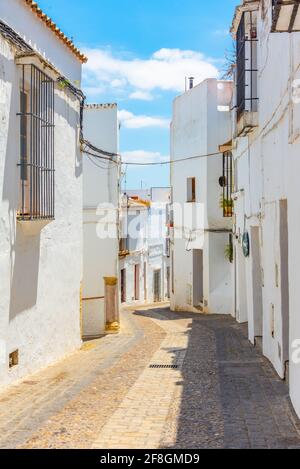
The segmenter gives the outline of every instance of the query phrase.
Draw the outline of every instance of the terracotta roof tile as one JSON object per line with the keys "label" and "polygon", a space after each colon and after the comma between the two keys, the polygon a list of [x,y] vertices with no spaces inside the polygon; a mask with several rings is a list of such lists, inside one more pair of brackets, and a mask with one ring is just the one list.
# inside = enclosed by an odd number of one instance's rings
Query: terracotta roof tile
{"label": "terracotta roof tile", "polygon": [[52,19],[45,14],[35,1],[31,0],[23,0],[31,9],[36,15],[39,18],[44,22],[47,27],[51,29],[56,36],[65,44],[82,63],[86,63],[88,59],[74,44],[72,40],[65,35],[60,29],[52,20]]}

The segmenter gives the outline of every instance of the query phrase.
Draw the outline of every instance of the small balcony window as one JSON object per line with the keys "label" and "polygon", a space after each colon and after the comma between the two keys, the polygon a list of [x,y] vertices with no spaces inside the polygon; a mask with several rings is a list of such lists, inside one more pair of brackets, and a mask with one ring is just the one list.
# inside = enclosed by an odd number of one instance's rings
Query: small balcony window
{"label": "small balcony window", "polygon": [[127,237],[123,238],[121,238],[119,242],[119,249],[120,253],[125,253],[129,251],[129,238]]}
{"label": "small balcony window", "polygon": [[237,33],[237,70],[236,74],[237,100],[236,104],[237,108],[237,117],[240,118],[243,113],[248,112],[256,112],[258,109],[258,91],[257,86],[258,76],[257,53],[257,45],[258,41],[257,34],[257,11],[245,11],[242,16]]}
{"label": "small balcony window", "polygon": [[191,177],[187,179],[187,201],[188,203],[192,203],[196,202],[196,179],[195,177]]}
{"label": "small balcony window", "polygon": [[220,181],[223,188],[223,192],[222,197],[221,204],[223,211],[223,217],[228,218],[233,217],[233,202],[232,197],[234,184],[233,171],[233,162],[232,153],[229,151],[223,154],[223,175]]}
{"label": "small balcony window", "polygon": [[20,191],[18,217],[19,221],[54,220],[54,81],[34,65],[21,65],[20,107],[19,115],[20,119]]}
{"label": "small balcony window", "polygon": [[300,31],[300,4],[299,0],[272,0],[272,32],[286,32],[290,33],[293,32]]}

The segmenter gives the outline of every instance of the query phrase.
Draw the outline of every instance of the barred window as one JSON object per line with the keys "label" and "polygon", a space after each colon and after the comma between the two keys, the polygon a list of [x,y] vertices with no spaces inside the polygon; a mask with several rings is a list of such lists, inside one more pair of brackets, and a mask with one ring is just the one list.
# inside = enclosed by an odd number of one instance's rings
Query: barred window
{"label": "barred window", "polygon": [[54,206],[54,136],[54,81],[34,65],[21,65],[20,114],[20,190],[18,219],[23,221],[38,220],[53,220],[55,215]]}
{"label": "barred window", "polygon": [[223,216],[228,218],[233,216],[233,202],[232,197],[234,184],[233,171],[233,162],[232,153],[229,151],[223,154],[223,179],[222,177],[223,183],[223,195],[222,200]]}
{"label": "barred window", "polygon": [[256,112],[258,108],[258,94],[257,83],[258,79],[257,46],[258,41],[257,36],[257,12],[247,11],[243,13],[237,33],[237,74],[236,78],[237,94],[237,117],[239,118],[245,112]]}

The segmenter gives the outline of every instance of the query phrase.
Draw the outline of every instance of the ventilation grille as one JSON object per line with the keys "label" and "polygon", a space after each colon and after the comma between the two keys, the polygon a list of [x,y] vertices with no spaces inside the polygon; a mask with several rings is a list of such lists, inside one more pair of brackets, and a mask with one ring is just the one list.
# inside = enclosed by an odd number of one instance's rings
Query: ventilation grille
{"label": "ventilation grille", "polygon": [[153,369],[178,369],[179,367],[180,366],[176,365],[160,364],[153,364],[148,368]]}

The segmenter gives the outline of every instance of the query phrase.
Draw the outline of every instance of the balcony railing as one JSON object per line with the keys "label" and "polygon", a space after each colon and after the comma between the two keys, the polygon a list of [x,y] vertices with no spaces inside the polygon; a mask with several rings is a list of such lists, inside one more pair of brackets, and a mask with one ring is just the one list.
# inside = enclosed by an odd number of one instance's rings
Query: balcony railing
{"label": "balcony railing", "polygon": [[223,154],[223,195],[222,199],[223,217],[228,218],[233,217],[233,202],[232,198],[234,181],[233,183],[233,161],[232,152],[228,151]]}
{"label": "balcony railing", "polygon": [[300,0],[272,0],[272,9],[273,7],[272,16],[272,32],[287,32],[289,33],[293,32],[300,31],[300,10],[299,8],[300,4]]}

